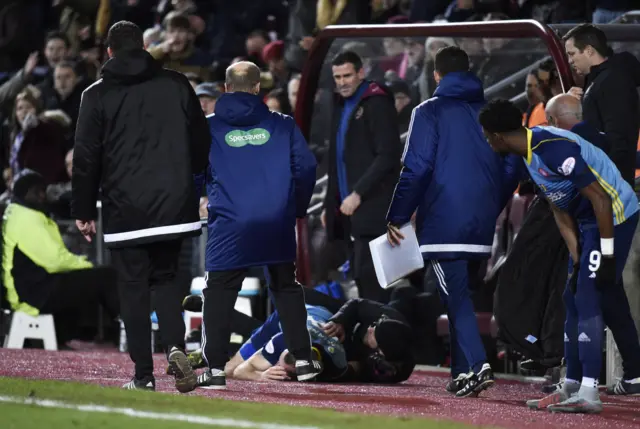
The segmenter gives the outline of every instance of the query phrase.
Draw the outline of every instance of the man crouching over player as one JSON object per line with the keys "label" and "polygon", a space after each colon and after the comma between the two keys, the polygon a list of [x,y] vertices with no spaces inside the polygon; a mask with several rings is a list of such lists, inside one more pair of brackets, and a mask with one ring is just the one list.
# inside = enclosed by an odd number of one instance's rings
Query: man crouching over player
{"label": "man crouching over player", "polygon": [[521,113],[513,103],[505,100],[493,100],[480,111],[479,120],[490,146],[498,152],[521,156],[528,173],[550,202],[556,222],[571,255],[568,280],[564,295],[566,309],[565,332],[565,358],[567,362],[567,377],[554,393],[540,400],[534,400],[527,403],[530,408],[573,413],[600,413],[602,409],[598,388],[598,378],[601,372],[604,324],[601,308],[602,293],[617,286],[620,281],[638,219],[638,200],[633,190],[604,152],[574,133],[554,127],[537,127],[529,129],[521,126]]}

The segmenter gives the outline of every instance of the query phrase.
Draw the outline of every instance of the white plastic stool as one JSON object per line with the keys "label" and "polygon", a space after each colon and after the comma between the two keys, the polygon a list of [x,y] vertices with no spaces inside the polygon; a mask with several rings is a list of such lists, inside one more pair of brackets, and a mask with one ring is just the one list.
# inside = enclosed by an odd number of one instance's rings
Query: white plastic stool
{"label": "white plastic stool", "polygon": [[22,312],[14,312],[12,318],[11,325],[9,333],[5,339],[4,347],[12,349],[23,349],[25,339],[38,339],[43,341],[45,350],[57,350],[57,341],[53,316],[49,314],[41,315],[34,317]]}
{"label": "white plastic stool", "polygon": [[[260,290],[260,282],[258,278],[250,277],[244,278],[244,280],[236,302],[234,308],[238,311],[249,316],[252,316],[251,302],[250,298],[259,294]],[[204,277],[196,277],[192,279],[190,294],[197,294],[202,295],[203,290],[206,285],[205,282]],[[185,312],[185,322],[187,329],[191,329],[191,319],[198,316],[189,312]]]}

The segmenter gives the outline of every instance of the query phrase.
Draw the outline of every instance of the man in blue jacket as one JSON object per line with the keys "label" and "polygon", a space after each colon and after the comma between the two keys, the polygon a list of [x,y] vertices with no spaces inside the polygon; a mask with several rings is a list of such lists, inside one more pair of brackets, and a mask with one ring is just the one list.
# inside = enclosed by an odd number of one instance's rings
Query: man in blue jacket
{"label": "man in blue jacket", "polygon": [[208,117],[212,138],[208,167],[206,173],[209,202],[208,233],[203,313],[203,351],[209,370],[198,377],[198,387],[223,388],[227,385],[224,370],[228,357],[231,314],[248,268],[266,265],[271,279],[270,288],[279,314],[287,348],[296,359],[295,367],[298,380],[305,381],[314,378],[321,370],[320,363],[312,359],[310,338],[306,326],[307,317],[303,290],[295,277],[296,240],[295,229],[296,218],[304,218],[315,184],[316,162],[293,118],[269,110],[258,95],[260,88],[260,71],[254,63],[241,62],[228,67],[226,75],[226,92],[217,101],[214,114]]}
{"label": "man in blue jacket", "polygon": [[440,49],[436,55],[434,76],[438,86],[433,97],[414,109],[403,157],[403,167],[387,217],[389,242],[395,246],[402,238],[398,229],[409,221],[417,208],[416,227],[421,251],[424,258],[430,260],[439,282],[441,297],[447,307],[451,339],[452,379],[446,389],[460,397],[475,396],[494,383],[493,373],[487,361],[469,292],[469,270],[475,265],[472,261],[490,257],[496,221],[505,201],[502,195],[503,159],[488,148],[477,119],[479,110],[485,105],[483,88],[480,80],[469,71],[469,59],[466,52],[456,47],[451,46]]}

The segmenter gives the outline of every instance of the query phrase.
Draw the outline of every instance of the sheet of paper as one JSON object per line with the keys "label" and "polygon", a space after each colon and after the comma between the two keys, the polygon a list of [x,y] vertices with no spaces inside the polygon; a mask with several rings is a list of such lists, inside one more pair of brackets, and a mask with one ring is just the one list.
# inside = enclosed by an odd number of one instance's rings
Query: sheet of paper
{"label": "sheet of paper", "polygon": [[400,229],[405,238],[399,246],[394,247],[388,242],[386,234],[372,240],[369,244],[378,282],[382,288],[388,288],[393,286],[399,280],[405,277],[415,271],[424,267],[424,261],[419,248],[418,239],[412,226],[409,222]]}

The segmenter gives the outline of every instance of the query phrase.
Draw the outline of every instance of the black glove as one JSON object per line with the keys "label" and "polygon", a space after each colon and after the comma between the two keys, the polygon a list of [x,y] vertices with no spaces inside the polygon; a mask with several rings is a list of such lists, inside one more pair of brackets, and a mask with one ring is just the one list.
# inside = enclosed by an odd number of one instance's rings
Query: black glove
{"label": "black glove", "polygon": [[602,256],[600,265],[598,270],[596,274],[596,286],[598,290],[603,291],[614,286],[616,282],[616,262],[614,256]]}
{"label": "black glove", "polygon": [[571,291],[573,295],[575,295],[577,291],[577,287],[580,267],[579,261],[578,263],[574,263],[573,268],[572,266],[572,271],[569,276],[568,283],[569,290]]}
{"label": "black glove", "polygon": [[366,365],[374,376],[376,378],[385,379],[383,378],[393,377],[396,373],[396,367],[390,362],[385,359],[383,355],[378,352],[373,352],[367,359]]}

